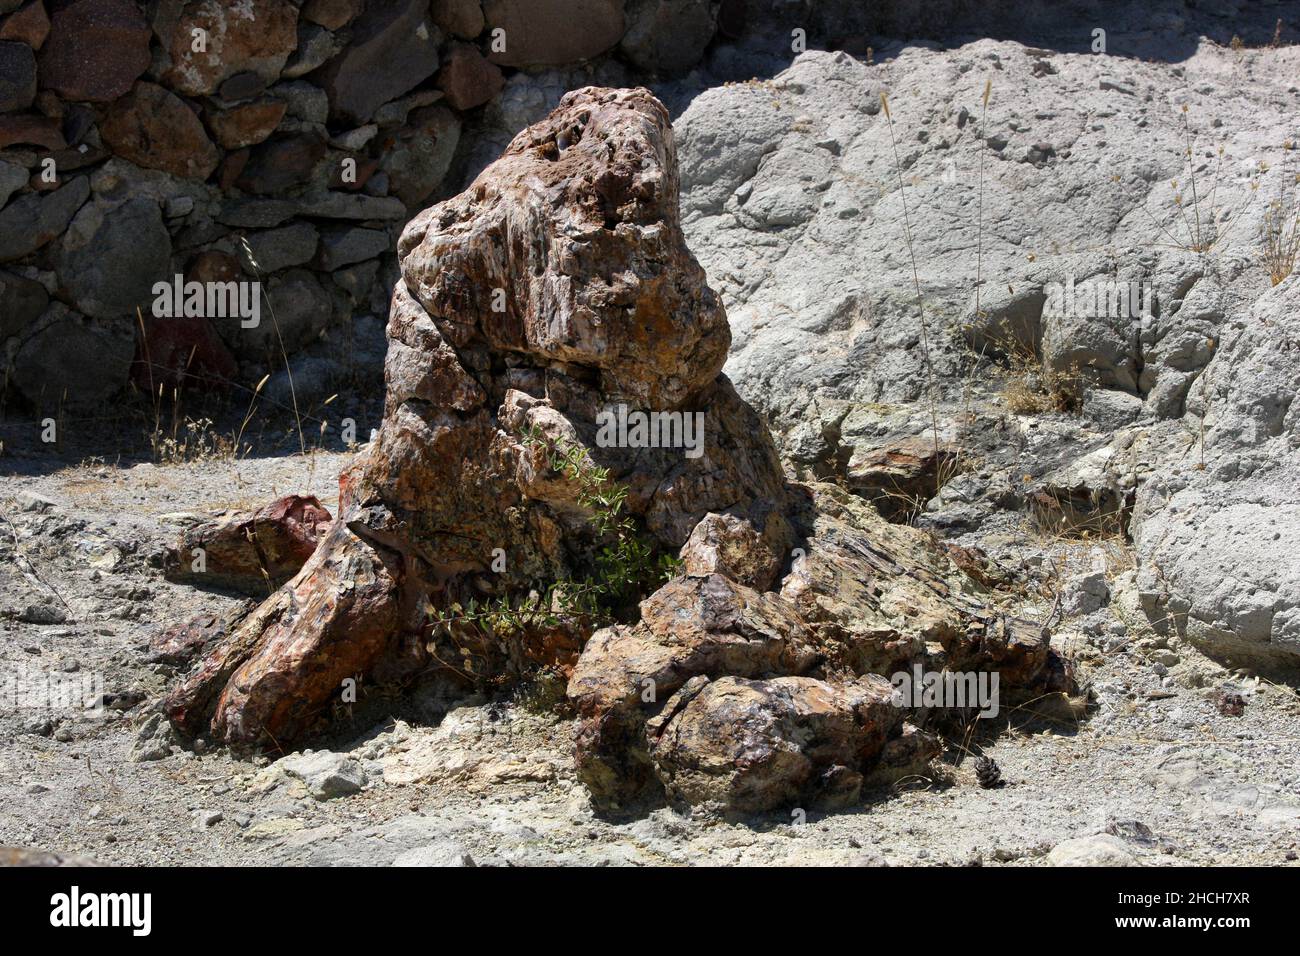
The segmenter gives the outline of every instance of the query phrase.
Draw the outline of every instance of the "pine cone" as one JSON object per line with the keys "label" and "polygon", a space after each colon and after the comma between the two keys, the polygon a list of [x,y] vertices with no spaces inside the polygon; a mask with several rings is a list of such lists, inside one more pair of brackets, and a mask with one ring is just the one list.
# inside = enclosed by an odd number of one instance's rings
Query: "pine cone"
{"label": "pine cone", "polygon": [[1000,769],[996,763],[990,758],[982,756],[976,759],[975,768],[977,781],[982,788],[991,789],[1002,785]]}

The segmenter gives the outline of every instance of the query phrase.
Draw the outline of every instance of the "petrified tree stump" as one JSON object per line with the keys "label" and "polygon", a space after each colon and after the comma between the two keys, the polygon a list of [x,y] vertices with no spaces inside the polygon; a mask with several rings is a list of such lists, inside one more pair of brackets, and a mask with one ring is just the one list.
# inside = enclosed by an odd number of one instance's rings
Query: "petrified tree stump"
{"label": "petrified tree stump", "polygon": [[[167,710],[181,729],[239,743],[286,742],[313,726],[348,676],[398,677],[433,665],[467,677],[520,674],[545,664],[573,672],[568,692],[579,714],[577,769],[596,799],[608,805],[633,798],[658,780],[673,798],[753,811],[809,793],[839,803],[852,799],[873,768],[911,765],[935,752],[871,675],[916,662],[1000,668],[1022,692],[1069,685],[1042,632],[990,610],[989,592],[916,531],[886,524],[870,506],[839,489],[788,487],[766,427],[720,374],[730,341],[726,314],[684,241],[678,218],[678,177],[669,116],[648,91],[585,89],[569,93],[546,120],[522,132],[464,193],[418,214],[400,237],[401,274],[389,318],[385,416],[377,438],[341,478],[341,512],[303,570],[246,619],[168,698]],[[449,649],[430,620],[479,601],[527,595],[591,572],[596,548],[590,489],[553,459],[561,448],[628,491],[619,508],[652,548],[683,557],[683,572],[645,599],[628,621],[592,633],[590,616],[540,614],[505,632],[483,629]],[[618,406],[638,412],[700,415],[703,444],[696,449],[601,441],[602,414]],[[731,735],[707,731],[734,721],[744,725]]]}
{"label": "petrified tree stump", "polygon": [[[578,572],[591,557],[589,519],[574,484],[549,467],[548,446],[576,447],[630,490],[626,508],[659,548],[675,551],[709,511],[748,510],[782,495],[781,467],[766,431],[720,373],[730,343],[726,315],[680,233],[675,157],[667,112],[646,90],[572,92],[547,120],[523,132],[465,193],[422,212],[407,226],[399,245],[403,276],[394,293],[388,331],[386,415],[377,439],[342,478],[341,514],[309,563],[168,698],[169,711],[181,728],[234,742],[281,741],[301,732],[347,676],[408,671],[426,665],[427,606],[444,607],[475,597],[515,594]],[[703,414],[704,454],[688,459],[679,448],[599,448],[597,415],[617,403],[643,410]],[[557,641],[554,634],[537,636],[536,658],[575,657],[585,633]],[[496,549],[504,551],[505,570],[493,568]]]}

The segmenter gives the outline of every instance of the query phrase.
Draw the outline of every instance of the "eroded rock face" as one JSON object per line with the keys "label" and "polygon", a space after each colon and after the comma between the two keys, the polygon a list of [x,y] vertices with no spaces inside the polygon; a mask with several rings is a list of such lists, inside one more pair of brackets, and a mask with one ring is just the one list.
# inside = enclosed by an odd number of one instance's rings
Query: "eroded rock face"
{"label": "eroded rock face", "polygon": [[[419,213],[399,239],[402,268],[389,319],[385,417],[377,438],[341,479],[341,514],[297,576],[263,604],[173,692],[166,706],[178,727],[233,742],[285,741],[310,729],[346,677],[376,673],[389,680],[437,665],[464,679],[512,679],[544,665],[572,674],[568,693],[579,715],[577,770],[600,805],[625,804],[661,786],[676,799],[750,812],[805,798],[832,804],[854,799],[869,773],[917,763],[928,751],[902,732],[905,713],[873,670],[904,663],[1005,668],[1021,688],[1065,688],[1070,684],[1039,631],[989,609],[989,594],[918,532],[886,524],[868,505],[836,489],[789,487],[765,426],[720,372],[730,338],[725,312],[681,235],[675,150],[667,111],[648,91],[587,88],[567,94],[550,117],[521,133],[464,193]],[[559,451],[628,490],[622,511],[650,549],[681,554],[685,571],[624,612],[627,621],[592,633],[591,616],[559,610],[547,622],[478,631],[455,622],[468,602],[517,597],[593,573],[592,505],[574,471],[556,465]],[[641,442],[608,434],[604,414],[617,410],[699,423],[699,441]],[[454,621],[431,625],[429,609]],[[735,715],[744,723],[714,734]]]}
{"label": "eroded rock face", "polygon": [[1191,395],[1195,414],[1206,416],[1205,448],[1192,450],[1184,467],[1156,474],[1139,490],[1134,516],[1134,539],[1142,564],[1138,579],[1145,610],[1156,628],[1186,637],[1211,654],[1236,666],[1259,667],[1290,678],[1300,673],[1300,583],[1296,555],[1300,539],[1300,472],[1295,463],[1300,440],[1300,404],[1296,400],[1296,382],[1300,374],[1300,277],[1293,275],[1260,297],[1252,310],[1233,325]]}
{"label": "eroded rock face", "polygon": [[[922,498],[916,523],[973,545],[1017,511],[1056,536],[1133,534],[1140,564],[1137,581],[1151,622],[1236,665],[1293,673],[1300,658],[1296,582],[1300,580],[1295,421],[1295,278],[1276,282],[1259,251],[1265,206],[1294,180],[1291,120],[1272,84],[1295,70],[1266,70],[1210,122],[1194,119],[1224,101],[1214,65],[1177,77],[1132,60],[1123,63],[983,38],[940,61],[918,50],[903,50],[887,69],[866,65],[860,53],[806,51],[767,87],[738,82],[697,95],[677,120],[686,233],[726,303],[736,341],[726,371],[773,428],[788,459],[803,474],[835,476],[884,507]],[[1192,167],[1177,140],[1186,116],[1193,141],[1227,143],[1219,162],[1260,171],[1221,184],[1213,205],[1234,214],[1206,227],[1180,196]],[[903,240],[902,193],[915,211],[913,236],[927,316],[958,314],[959,337],[929,336],[930,350],[917,349],[921,314],[896,291],[912,279],[909,262],[893,254]],[[869,194],[864,185],[895,172],[877,85],[931,91],[915,109],[894,109],[891,125],[899,143],[923,143],[905,159],[906,187]],[[881,447],[931,442],[938,433],[960,445],[956,474],[938,482],[922,459],[880,458]],[[973,219],[948,214],[969,202],[1005,211],[1018,241],[1006,242]],[[1113,111],[1102,130],[1076,124],[1095,97]],[[935,369],[937,411],[926,401],[926,362]],[[992,355],[1017,370],[1005,380],[985,361]],[[967,386],[973,379],[998,386],[972,401]],[[1009,128],[1002,122],[1012,110],[1033,120]],[[1084,185],[1056,206],[1062,182]],[[1052,409],[1069,411],[1069,422],[1050,422]],[[992,80],[986,117],[981,98]]]}
{"label": "eroded rock face", "polygon": [[[445,324],[450,344],[459,349],[525,352],[552,363],[569,363],[598,372],[601,395],[658,408],[677,408],[716,380],[730,341],[725,312],[682,239],[678,213],[676,156],[664,108],[651,98],[621,91],[569,93],[549,119],[520,133],[499,160],[461,195],[422,212],[409,224],[399,243],[406,286],[431,316]],[[503,289],[499,310],[491,300]]]}
{"label": "eroded rock face", "polygon": [[[992,607],[996,595],[917,529],[888,523],[869,504],[835,486],[791,487],[786,508],[793,535],[792,561],[770,590],[758,592],[719,573],[690,574],[701,540],[728,526],[719,514],[702,520],[683,551],[688,576],[668,584],[642,603],[640,623],[598,631],[586,645],[567,690],[580,719],[576,753],[578,774],[599,804],[616,807],[634,801],[658,780],[672,797],[747,813],[768,797],[767,809],[798,797],[818,804],[853,798],[865,779],[878,784],[915,769],[934,749],[928,736],[904,739],[890,752],[883,749],[909,712],[907,706],[893,706],[893,717],[868,720],[859,731],[883,736],[835,773],[836,788],[819,774],[842,765],[767,755],[774,763],[748,783],[721,768],[722,755],[757,747],[797,753],[793,740],[817,735],[800,706],[768,701],[771,678],[797,677],[828,687],[839,711],[847,685],[870,675],[891,675],[921,666],[925,671],[998,672],[1003,702],[1043,693],[1072,692],[1073,680],[1038,625],[1006,615]],[[698,728],[661,740],[685,699],[664,700],[695,682],[742,677],[744,706],[760,716],[756,740],[719,738],[704,746],[715,723],[726,723],[734,709],[730,692],[715,707],[709,695],[685,721]],[[727,540],[731,567],[753,567],[755,555],[767,554],[762,535],[753,530]],[[700,767],[683,751],[700,750]],[[676,783],[682,767],[691,783]],[[748,546],[749,559],[734,556]]]}
{"label": "eroded rock face", "polygon": [[650,781],[652,767],[642,735],[646,719],[657,712],[665,700],[691,679],[724,676],[761,677],[804,672],[819,660],[809,632],[788,604],[773,594],[756,592],[718,573],[673,580],[642,603],[639,625],[602,629],[588,641],[568,686],[568,694],[580,718],[576,755],[578,774],[596,799],[611,804],[634,799]]}

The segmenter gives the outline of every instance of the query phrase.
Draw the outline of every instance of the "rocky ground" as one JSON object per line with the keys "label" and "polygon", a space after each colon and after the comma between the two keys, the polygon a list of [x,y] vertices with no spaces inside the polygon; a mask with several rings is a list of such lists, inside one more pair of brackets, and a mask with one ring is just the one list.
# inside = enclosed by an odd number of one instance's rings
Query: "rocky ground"
{"label": "rocky ground", "polygon": [[[335,475],[348,456],[322,455],[120,468],[32,462],[7,482],[3,504],[6,613],[0,644],[5,666],[103,674],[108,706],[102,719],[55,719],[21,711],[0,717],[0,842],[83,855],[107,863],[293,863],[406,865],[472,860],[476,863],[1034,865],[1084,857],[1155,865],[1288,863],[1300,849],[1300,701],[1290,688],[1228,672],[1179,640],[1154,635],[1133,603],[1131,555],[1126,548],[1021,538],[1076,582],[1063,599],[1070,612],[1053,640],[1077,658],[1096,696],[1096,710],[1078,726],[1046,723],[1013,713],[1008,730],[981,748],[1001,767],[1004,787],[978,787],[969,761],[950,760],[949,779],[912,779],[870,795],[853,812],[799,817],[785,811],[739,821],[690,817],[666,807],[644,806],[622,818],[599,817],[573,773],[571,724],[514,699],[453,705],[441,699],[370,702],[365,718],[342,715],[338,735],[278,760],[237,758],[223,751],[197,754],[176,747],[159,759],[139,760],[144,701],[170,686],[172,669],[148,660],[149,639],[166,623],[233,606],[239,600],[163,580],[157,566],[185,511],[248,507],[287,492],[312,492],[333,510]],[[26,607],[64,607],[65,621],[33,624]],[[1225,693],[1242,698],[1239,716],[1222,704]]]}
{"label": "rocky ground", "polygon": [[[164,579],[164,551],[197,514],[255,509],[285,494],[312,494],[337,515],[341,450],[302,454],[283,421],[254,431],[250,458],[206,448],[146,464],[137,424],[118,423],[133,452],[104,459],[105,436],[50,458],[28,430],[7,432],[0,503],[0,661],[8,674],[102,677],[103,715],[79,718],[0,708],[0,842],[119,863],[526,864],[1294,864],[1300,849],[1300,659],[1299,486],[1300,276],[1276,273],[1260,249],[1271,209],[1296,209],[1300,53],[1232,3],[1195,13],[1163,3],[1144,20],[1106,19],[1112,48],[1099,56],[1073,21],[936,43],[845,37],[840,50],[776,56],[758,40],[715,50],[705,67],[654,89],[674,113],[685,237],[725,305],[733,339],[725,373],[771,428],[789,479],[830,481],[873,501],[890,519],[987,555],[1016,585],[1016,612],[1049,627],[1053,648],[1074,662],[1091,706],[1077,721],[1012,709],[995,735],[948,738],[943,761],[833,814],[785,809],[754,817],[727,817],[649,803],[601,814],[574,773],[574,722],[547,709],[541,685],[490,699],[455,699],[434,683],[401,695],[367,684],[356,706],[336,705],[332,733],[256,759],[206,743],[181,748],[152,711],[185,669],[158,652],[156,637],[194,614],[232,614],[245,599]],[[496,101],[466,129],[468,176],[494,158],[511,136],[593,75],[554,70],[513,73]],[[309,425],[353,417],[361,444],[380,420],[376,320],[371,316],[353,381],[325,411],[326,386],[313,396]],[[1150,283],[1156,305],[1145,315],[1111,317],[1048,309],[1048,289],[1069,279]],[[997,762],[1003,785],[981,787],[973,766],[979,753]],[[264,406],[291,405],[287,378],[269,383]],[[239,426],[243,399],[221,410],[220,431]],[[930,324],[916,310],[919,285]]]}

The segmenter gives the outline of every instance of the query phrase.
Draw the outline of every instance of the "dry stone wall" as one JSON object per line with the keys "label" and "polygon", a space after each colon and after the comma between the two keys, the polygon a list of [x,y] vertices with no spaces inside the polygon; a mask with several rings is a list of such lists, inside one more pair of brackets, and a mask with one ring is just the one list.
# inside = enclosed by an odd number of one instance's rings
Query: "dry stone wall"
{"label": "dry stone wall", "polygon": [[396,239],[410,217],[456,188],[448,180],[466,125],[497,100],[508,78],[522,70],[577,66],[601,57],[649,75],[684,71],[696,63],[716,31],[719,0],[394,0],[252,0],[234,5],[213,0],[5,0],[0,3],[0,344],[7,401],[27,411],[96,407],[126,393],[186,383],[207,390],[252,384],[296,355],[300,386],[364,362],[378,393],[384,316],[396,276]]}

